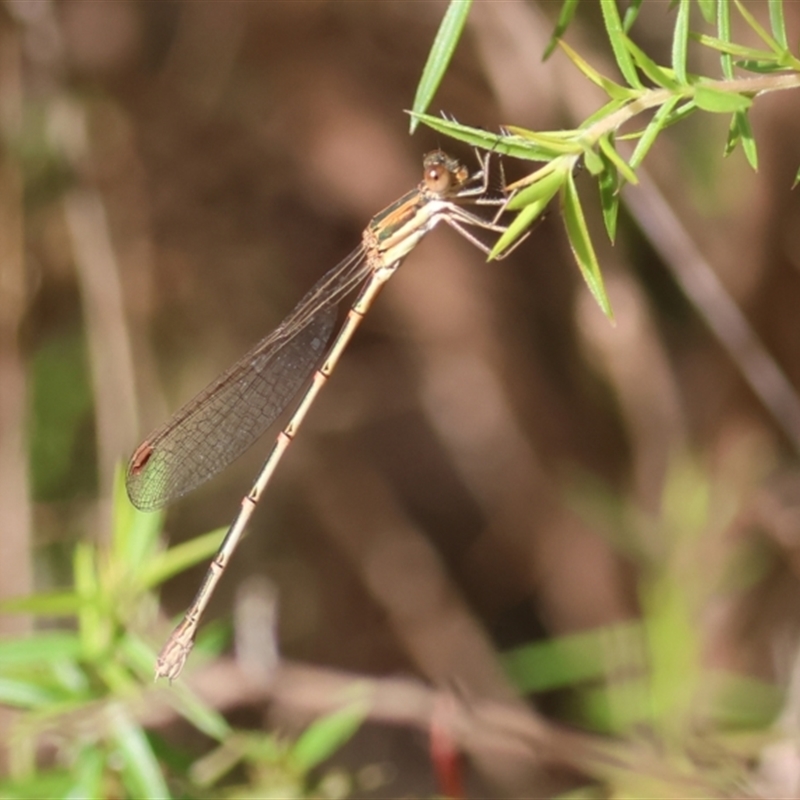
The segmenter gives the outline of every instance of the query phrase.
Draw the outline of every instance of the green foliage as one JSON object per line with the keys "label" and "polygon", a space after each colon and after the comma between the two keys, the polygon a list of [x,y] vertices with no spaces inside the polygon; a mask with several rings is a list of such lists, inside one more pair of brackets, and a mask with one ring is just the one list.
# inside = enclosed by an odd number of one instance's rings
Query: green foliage
{"label": "green foliage", "polygon": [[[212,788],[226,773],[221,771],[211,780],[188,754],[173,753],[139,721],[161,690],[152,680],[156,652],[139,631],[152,630],[158,603],[150,591],[173,574],[213,555],[222,533],[216,531],[165,551],[160,547],[161,514],[145,514],[133,508],[125,496],[123,472],[117,475],[112,537],[106,549],[83,542],[74,549],[72,589],[10,600],[0,605],[0,613],[29,613],[42,623],[59,621],[59,629],[41,628],[26,638],[0,640],[0,704],[19,711],[9,743],[10,776],[0,782],[0,797],[90,797],[169,798],[175,785],[180,796],[226,796],[229,790]],[[281,743],[272,736],[244,734],[232,729],[223,717],[181,683],[173,685],[166,697],[176,714],[227,752],[243,741],[248,741],[239,758],[265,784],[265,770],[290,794],[273,796],[304,797],[313,788],[307,774],[356,732],[365,714],[365,707],[357,702],[315,723],[294,743]],[[42,767],[36,755],[45,738],[57,733],[52,766]],[[196,647],[200,654],[215,655],[222,642],[212,648],[213,626],[207,626]],[[251,796],[268,796],[253,789]]]}
{"label": "green foliage", "polygon": [[[581,163],[598,183],[601,208],[607,233],[614,241],[619,192],[626,183],[636,183],[635,173],[664,128],[696,112],[730,115],[731,121],[723,155],[729,155],[740,145],[749,164],[755,169],[759,160],[747,113],[757,97],[763,93],[800,88],[800,60],[789,49],[781,0],[769,0],[770,32],[761,26],[743,2],[699,2],[702,24],[717,29],[713,32],[698,32],[692,28],[692,0],[679,0],[670,7],[674,20],[670,65],[658,64],[633,41],[632,34],[641,3],[632,3],[622,18],[616,0],[601,0],[600,6],[608,40],[622,82],[601,74],[562,39],[580,4],[564,2],[548,52],[556,42],[585,77],[605,91],[610,101],[573,130],[536,132],[508,125],[497,135],[425,114],[430,96],[419,92],[411,116],[440,132],[477,147],[521,159],[547,163],[526,178],[507,187],[509,198],[507,209],[518,214],[492,251],[492,257],[502,256],[525,233],[546,208],[545,198],[560,195],[567,234],[584,280],[607,317],[613,317],[582,206],[571,174]],[[694,74],[689,70],[690,41],[719,52],[722,78]],[[766,46],[763,50],[732,41],[731,4],[745,24]],[[632,152],[619,144],[630,140],[638,142]],[[755,74],[759,77],[736,77],[735,69]],[[448,47],[454,48],[454,31],[451,26]],[[643,114],[652,112],[650,120],[639,121]]]}
{"label": "green foliage", "polygon": [[[628,742],[634,770],[615,769],[610,777],[599,770],[594,777],[607,781],[607,797],[637,797],[642,790],[639,781],[663,780],[658,796],[730,796],[731,787],[745,784],[744,746],[753,758],[768,736],[784,702],[781,690],[771,684],[708,667],[704,659],[704,621],[722,593],[762,579],[768,566],[764,561],[756,574],[747,574],[735,565],[758,563],[750,546],[731,544],[725,549],[721,536],[737,511],[738,486],[731,485],[722,476],[713,482],[694,460],[684,457],[676,459],[667,477],[658,514],[648,514],[586,479],[575,483],[574,507],[631,559],[638,577],[641,618],[520,647],[504,654],[503,663],[510,678],[522,692],[560,692],[567,715],[576,726],[612,736],[615,743]],[[660,757],[657,762],[650,761],[638,747],[643,733]],[[705,789],[699,794],[684,794],[683,781]],[[725,556],[710,560],[709,552]]]}
{"label": "green foliage", "polygon": [[[418,86],[413,105],[414,110],[427,108],[436,92],[445,74],[466,22],[472,2],[472,0],[451,0],[431,49]],[[412,116],[409,130],[413,134],[417,126],[417,119]]]}

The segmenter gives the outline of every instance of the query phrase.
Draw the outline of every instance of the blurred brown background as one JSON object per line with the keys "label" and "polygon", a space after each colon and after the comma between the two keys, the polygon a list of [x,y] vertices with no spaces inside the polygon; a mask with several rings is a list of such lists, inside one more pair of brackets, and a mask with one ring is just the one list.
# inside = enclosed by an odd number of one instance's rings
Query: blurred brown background
{"label": "blurred brown background", "polygon": [[[604,245],[591,179],[579,176],[618,321],[612,329],[591,301],[570,255],[557,207],[509,259],[492,264],[444,225],[414,250],[373,309],[281,467],[213,603],[211,615],[229,614],[244,578],[267,575],[280,589],[280,648],[290,658],[375,675],[410,674],[440,685],[453,681],[482,698],[512,695],[493,653],[533,640],[636,616],[636,552],[659,553],[658,541],[619,542],[577,510],[592,486],[648,514],[656,514],[670,459],[692,449],[711,477],[724,473],[741,542],[757,535],[776,556],[766,573],[775,580],[723,602],[710,634],[710,658],[768,678],[781,671],[760,645],[776,630],[792,632],[797,615],[797,529],[794,525],[796,396],[766,383],[785,419],[770,415],[703,319],[708,312],[687,299],[652,246],[625,214],[616,248]],[[419,181],[422,154],[440,145],[472,164],[470,151],[424,130],[409,138],[407,110],[445,6],[444,2],[121,2],[5,3],[0,26],[0,116],[4,139],[0,204],[3,258],[0,293],[0,511],[4,541],[2,591],[12,595],[66,581],[65,554],[73,541],[107,531],[112,470],[148,432],[278,323],[317,278],[355,247],[369,218]],[[646,163],[674,211],[793,385],[800,383],[798,194],[789,190],[800,159],[797,99],[783,93],[756,101],[753,120],[761,161],[754,175],[740,153],[721,159],[726,122],[704,114],[667,131]],[[432,110],[490,130],[506,123],[544,129],[572,126],[601,103],[560,53],[544,65],[539,57],[552,29],[551,5],[479,1]],[[229,471],[170,510],[166,532],[173,543],[228,523],[269,448],[267,437]],[[638,29],[650,52],[670,58],[666,4],[655,4]],[[572,34],[601,70],[607,49],[589,7]],[[185,607],[202,575],[200,567],[171,582],[162,599],[170,615]],[[717,72],[712,56],[697,71]],[[506,159],[510,179],[523,170]]]}

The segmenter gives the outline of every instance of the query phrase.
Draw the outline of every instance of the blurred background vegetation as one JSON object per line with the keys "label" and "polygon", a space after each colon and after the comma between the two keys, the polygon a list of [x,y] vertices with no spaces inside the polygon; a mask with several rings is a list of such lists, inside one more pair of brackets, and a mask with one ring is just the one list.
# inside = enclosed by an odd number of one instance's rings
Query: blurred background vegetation
{"label": "blurred background vegetation", "polygon": [[[177,685],[147,685],[152,655],[195,591],[205,563],[167,583],[160,604],[141,597],[171,572],[120,578],[160,557],[157,526],[112,506],[115,467],[150,430],[276,325],[319,276],[354,248],[368,219],[419,181],[422,154],[440,145],[472,164],[469,150],[422,129],[409,138],[407,115],[445,2],[31,2],[7,0],[0,9],[0,597],[50,597],[0,617],[2,796],[431,796],[797,796],[800,767],[797,752],[797,636],[800,607],[796,397],[771,384],[777,364],[792,386],[800,385],[800,194],[790,191],[800,158],[800,102],[792,91],[758,99],[750,116],[761,158],[755,174],[740,151],[723,160],[727,120],[699,114],[661,135],[645,164],[680,221],[766,349],[754,357],[749,339],[732,339],[740,357],[765,377],[770,413],[704,320],[721,308],[713,291],[687,300],[671,266],[623,211],[616,246],[599,250],[616,322],[611,328],[580,279],[555,208],[510,258],[492,264],[449,229],[434,232],[412,253],[370,314],[285,460],[212,604],[207,635]],[[559,4],[478,1],[432,109],[489,131],[510,123],[537,130],[573,127],[603,101],[561,53],[541,63]],[[171,508],[163,531],[171,545],[228,524],[267,451],[266,439],[215,481]],[[597,6],[583,2],[567,38],[606,75],[614,72]],[[668,64],[673,26],[668,3],[645,3],[636,28],[637,43],[654,58]],[[691,50],[691,69],[716,75],[718,56]],[[85,597],[102,597],[113,626],[101,630]],[[800,30],[800,5],[785,3],[790,41]],[[579,176],[591,229],[603,224]],[[35,674],[48,691],[34,696],[25,681]],[[45,637],[78,630],[79,640]]]}

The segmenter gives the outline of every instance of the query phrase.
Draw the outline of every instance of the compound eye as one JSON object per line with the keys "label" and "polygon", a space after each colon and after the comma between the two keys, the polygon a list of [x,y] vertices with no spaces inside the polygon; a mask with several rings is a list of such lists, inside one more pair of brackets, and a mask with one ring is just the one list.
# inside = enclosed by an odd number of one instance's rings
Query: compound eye
{"label": "compound eye", "polygon": [[424,180],[427,188],[431,191],[437,194],[444,194],[450,188],[451,182],[451,174],[444,164],[439,163],[426,166]]}

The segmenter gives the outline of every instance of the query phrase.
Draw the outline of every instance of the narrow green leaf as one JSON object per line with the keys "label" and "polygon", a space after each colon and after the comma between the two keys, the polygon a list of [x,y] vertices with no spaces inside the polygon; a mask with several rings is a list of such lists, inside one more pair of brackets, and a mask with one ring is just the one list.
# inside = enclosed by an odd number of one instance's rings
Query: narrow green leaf
{"label": "narrow green leaf", "polygon": [[489,260],[494,259],[514,244],[544,211],[563,183],[566,175],[572,168],[566,164],[553,162],[537,172],[541,177],[515,194],[508,203],[507,210],[522,209],[495,244],[489,255]]}
{"label": "narrow green leaf", "polygon": [[579,685],[591,681],[601,681],[607,674],[609,664],[605,655],[612,641],[618,647],[620,642],[628,643],[627,652],[635,656],[642,652],[641,647],[642,628],[640,623],[623,622],[609,625],[587,632],[564,634],[556,638],[521,646],[501,654],[501,664],[509,678],[521,693],[540,692]]}
{"label": "narrow green leaf", "polygon": [[123,781],[130,795],[142,799],[167,800],[171,795],[162,775],[157,759],[142,728],[132,720],[122,705],[115,704],[106,708],[114,741],[122,760],[122,771]]}
{"label": "narrow green leaf", "polygon": [[[726,2],[717,2],[717,30],[719,38],[723,44],[731,45],[730,3]],[[721,68],[723,76],[727,79],[733,79],[734,77],[732,58],[730,54],[723,51],[721,55]]]}
{"label": "narrow green leaf", "polygon": [[596,70],[581,56],[566,43],[562,40],[559,45],[565,53],[576,66],[586,77],[605,91],[612,99],[619,100],[626,100],[630,99],[636,95],[634,91],[615,82],[604,76]]}
{"label": "narrow green leaf", "polygon": [[637,17],[642,4],[642,0],[632,0],[626,9],[623,20],[623,28],[626,33],[629,32]]}
{"label": "narrow green leaf", "polygon": [[190,690],[185,682],[181,681],[171,686],[172,701],[177,711],[199,731],[217,741],[222,742],[232,734],[232,730],[223,716],[204,702]]}
{"label": "narrow green leaf", "polygon": [[724,91],[705,85],[696,85],[694,93],[694,97],[697,107],[705,111],[715,113],[730,113],[747,110],[752,104],[752,99],[741,94]]}
{"label": "narrow green leaf", "polygon": [[783,49],[788,51],[788,38],[787,40],[785,21],[783,11],[783,0],[768,0],[769,15],[772,34]]}
{"label": "narrow green leaf", "polygon": [[800,182],[800,168],[799,168],[795,176],[795,178],[791,188],[794,189]]}
{"label": "narrow green leaf", "polygon": [[784,49],[757,21],[740,0],[734,0],[736,6],[738,10],[747,23],[752,29],[774,53],[781,55]]}
{"label": "narrow green leaf", "polygon": [[672,90],[678,90],[681,86],[672,76],[671,72],[659,66],[631,40],[627,37],[626,45],[634,60],[641,71],[654,83],[659,86]]}
{"label": "narrow green leaf", "polygon": [[546,48],[542,60],[544,61],[548,59],[556,47],[558,42],[566,31],[578,7],[579,0],[564,0],[555,28]]}
{"label": "narrow green leaf", "polygon": [[105,764],[104,753],[92,742],[81,748],[70,772],[74,781],[69,789],[63,796],[65,800],[80,800],[84,798],[99,798],[107,795],[103,787]]}
{"label": "narrow green leaf", "polygon": [[758,160],[756,143],[750,124],[748,115],[746,111],[738,111],[733,114],[732,127],[736,127],[737,140],[741,141],[742,147],[748,162],[755,172],[758,168]]}
{"label": "narrow green leaf", "polygon": [[509,133],[540,144],[557,146],[568,140],[574,140],[575,136],[574,131],[567,129],[562,130],[540,131],[535,131],[523,127],[512,125],[506,125],[502,128]]}
{"label": "narrow green leaf", "polygon": [[626,106],[631,102],[630,97],[624,100],[612,99],[588,117],[584,119],[580,126],[581,130],[588,130],[597,122],[605,119],[612,114]]}
{"label": "narrow green leaf", "polygon": [[693,34],[693,38],[705,46],[723,53],[729,54],[733,56],[771,63],[780,63],[780,56],[774,52],[761,50],[729,42],[703,34],[697,35]]}
{"label": "narrow green leaf", "polygon": [[505,126],[505,130],[514,135],[538,145],[543,148],[551,148],[555,151],[564,150],[564,153],[580,153],[581,147],[577,140],[577,136],[574,130],[536,131],[516,126]]}
{"label": "narrow green leaf", "polygon": [[311,724],[298,739],[292,748],[290,756],[293,765],[303,774],[329,758],[351,738],[363,724],[369,712],[369,705],[363,701],[356,703],[327,715]]}
{"label": "narrow green leaf", "polygon": [[0,613],[29,613],[44,616],[71,616],[77,614],[82,602],[75,592],[54,592],[50,593],[42,593],[21,597],[10,598],[0,602]]}
{"label": "narrow green leaf", "polygon": [[48,709],[52,712],[55,705],[65,701],[63,693],[54,691],[38,682],[11,679],[0,677],[0,705],[16,708],[33,710],[40,709]]}
{"label": "narrow green leaf", "polygon": [[616,168],[629,183],[634,184],[638,184],[638,179],[634,171],[618,152],[615,147],[612,140],[612,134],[609,133],[600,138],[599,142],[601,150],[608,160],[614,164]]}
{"label": "narrow green leaf", "polygon": [[122,466],[118,465],[115,474],[113,500],[113,531],[112,538],[113,558],[132,575],[151,559],[157,546],[165,515],[163,511],[155,512],[142,512],[135,508],[128,499],[125,487],[125,472]]}
{"label": "narrow green leaf", "polygon": [[[413,104],[413,111],[420,114],[426,111],[443,78],[459,40],[468,16],[472,0],[451,0],[440,25],[419,82]],[[413,116],[410,123],[410,134],[415,132],[417,125],[417,118]]]}
{"label": "narrow green leaf", "polygon": [[736,111],[731,118],[731,122],[725,147],[724,155],[727,157],[731,154],[739,142],[741,142],[745,157],[750,165],[754,170],[758,170],[758,152],[756,149],[756,143],[747,113],[744,111]]}
{"label": "narrow green leaf", "polygon": [[93,665],[97,675],[105,684],[108,694],[115,697],[129,696],[140,688],[138,677],[132,675],[129,670],[115,659],[104,658],[96,661]]}
{"label": "narrow green leaf", "polygon": [[506,206],[506,211],[513,211],[522,209],[531,203],[545,197],[552,198],[562,182],[567,171],[573,168],[573,160],[558,159],[548,163],[530,175],[511,185],[508,189],[512,194]]}
{"label": "narrow green leaf", "polygon": [[598,183],[603,218],[607,233],[611,242],[615,241],[619,204],[619,191],[621,183],[618,170],[601,150],[601,154],[606,164],[606,168],[599,178]]}
{"label": "narrow green leaf", "polygon": [[541,199],[532,202],[518,213],[492,248],[488,256],[489,261],[494,260],[518,240],[546,208],[547,202]]}
{"label": "narrow green leaf", "polygon": [[159,585],[168,579],[203,560],[211,557],[216,551],[227,529],[222,527],[175,546],[164,552],[157,555],[150,564],[142,570],[140,580],[143,588],[152,588]]}
{"label": "narrow green leaf", "polygon": [[717,4],[716,0],[698,0],[698,5],[704,19],[709,25],[713,24],[715,20],[716,4]]}
{"label": "narrow green leaf", "polygon": [[603,311],[609,319],[613,321],[613,314],[605,288],[599,264],[591,240],[572,173],[570,171],[563,186],[562,192],[563,214],[568,237],[571,248],[588,287]]}
{"label": "narrow green leaf", "polygon": [[78,611],[78,626],[84,658],[91,660],[97,657],[107,645],[108,620],[104,607],[97,566],[97,551],[95,546],[80,542],[76,545],[73,556],[73,569],[75,590],[81,601]]}
{"label": "narrow green leaf", "polygon": [[627,36],[624,29],[617,5],[616,0],[600,0],[601,9],[607,34],[618,66],[621,73],[630,86],[636,89],[642,89],[643,87],[630,54],[626,45]]}
{"label": "narrow green leaf", "polygon": [[4,668],[20,665],[42,666],[52,662],[77,660],[81,654],[81,645],[76,633],[47,632],[43,631],[36,633],[25,639],[7,639],[0,641],[0,663]]}
{"label": "narrow green leaf", "polygon": [[672,66],[678,81],[682,84],[687,84],[687,55],[689,30],[690,0],[679,0],[673,36],[672,53]]}
{"label": "narrow green leaf", "polygon": [[652,146],[661,130],[665,127],[672,114],[673,110],[681,98],[678,96],[673,96],[665,103],[660,107],[648,125],[636,146],[633,154],[630,159],[630,165],[632,169],[637,169],[642,162]]}
{"label": "narrow green leaf", "polygon": [[783,72],[787,72],[787,67],[776,62],[760,61],[741,60],[736,62],[736,66],[744,70],[758,74],[770,74]]}
{"label": "narrow green leaf", "polygon": [[429,115],[416,115],[420,121],[435,131],[478,148],[524,160],[547,161],[561,155],[561,152],[555,152],[541,148],[519,137],[496,134],[481,129],[469,127],[453,121]]}
{"label": "narrow green leaf", "polygon": [[681,103],[668,117],[664,125],[664,128],[668,127],[680,121],[685,118],[697,108],[694,99]]}
{"label": "narrow green leaf", "polygon": [[603,162],[598,153],[591,146],[587,146],[583,152],[583,157],[584,163],[588,172],[595,177],[601,173],[604,169]]}
{"label": "narrow green leaf", "polygon": [[727,158],[734,150],[736,146],[741,140],[740,128],[738,120],[738,114],[736,113],[732,115],[725,146],[723,154]]}

